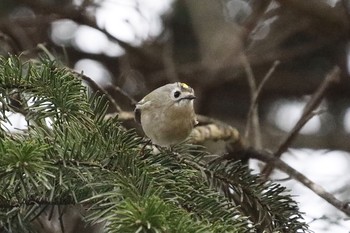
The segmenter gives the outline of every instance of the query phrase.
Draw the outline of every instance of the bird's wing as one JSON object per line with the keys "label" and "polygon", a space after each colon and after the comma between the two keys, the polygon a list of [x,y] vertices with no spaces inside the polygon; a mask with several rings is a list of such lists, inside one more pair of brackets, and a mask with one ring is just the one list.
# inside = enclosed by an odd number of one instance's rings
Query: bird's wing
{"label": "bird's wing", "polygon": [[137,105],[134,111],[134,118],[137,123],[141,124],[141,110]]}

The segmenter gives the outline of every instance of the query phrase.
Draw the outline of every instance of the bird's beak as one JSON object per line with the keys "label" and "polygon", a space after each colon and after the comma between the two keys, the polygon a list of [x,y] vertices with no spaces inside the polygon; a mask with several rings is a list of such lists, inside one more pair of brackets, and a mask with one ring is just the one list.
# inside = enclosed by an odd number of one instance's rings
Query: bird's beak
{"label": "bird's beak", "polygon": [[192,94],[188,94],[190,95],[187,95],[181,98],[182,99],[186,99],[191,100],[196,99],[196,96]]}

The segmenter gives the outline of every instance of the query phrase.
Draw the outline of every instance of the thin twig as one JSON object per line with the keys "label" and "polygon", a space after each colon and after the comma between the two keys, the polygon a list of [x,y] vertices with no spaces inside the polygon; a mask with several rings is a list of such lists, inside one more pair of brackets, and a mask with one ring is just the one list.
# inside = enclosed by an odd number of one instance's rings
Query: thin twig
{"label": "thin twig", "polygon": [[274,72],[276,68],[280,63],[280,61],[275,61],[260,83],[254,94],[250,107],[247,118],[247,122],[245,136],[245,138],[246,140],[249,135],[249,133],[246,133],[249,131],[250,125],[250,121],[249,119],[252,119],[253,115],[254,112],[258,105],[258,100],[260,96],[262,89],[263,88],[265,84],[272,75]]}
{"label": "thin twig", "polygon": [[136,105],[138,101],[137,101],[125,91],[121,88],[120,87],[115,85],[111,83],[110,82],[110,87],[111,85],[112,89],[118,92],[128,99],[129,100],[131,105]]}
{"label": "thin twig", "polygon": [[[89,86],[95,90],[98,90],[105,95],[118,112],[123,112],[122,108],[121,108],[115,100],[109,93],[106,89],[99,85],[91,78],[82,73],[78,73],[77,71],[70,69],[70,71],[77,75],[78,75],[78,77],[87,82]],[[121,88],[111,83],[110,82],[110,87],[111,85],[112,89],[118,92],[128,99],[129,100],[131,105],[135,105],[137,102],[137,101]]]}
{"label": "thin twig", "polygon": [[[286,151],[297,136],[302,127],[314,116],[314,111],[320,104],[325,95],[326,92],[332,84],[339,81],[340,77],[340,71],[339,67],[334,67],[327,75],[326,77],[318,88],[313,95],[310,100],[304,108],[303,112],[301,116],[298,121],[282,142],[274,154],[274,156],[278,158]],[[267,164],[262,171],[263,176],[267,179],[270,175],[274,167],[270,164]]]}
{"label": "thin twig", "polygon": [[[253,146],[260,149],[262,148],[262,144],[261,137],[259,121],[258,114],[258,107],[257,105],[253,108],[252,112],[251,117],[247,119],[247,124],[245,133],[244,137],[247,142],[251,132],[252,130],[253,132]],[[253,72],[248,60],[247,56],[243,53],[241,56],[241,61],[245,71],[250,90],[250,94],[251,102],[253,103],[256,93],[257,89],[255,80]]]}
{"label": "thin twig", "polygon": [[275,167],[297,181],[298,181],[304,185],[316,194],[341,211],[350,217],[350,202],[343,202],[339,200],[333,195],[325,190],[324,188],[317,184],[312,181],[304,175],[296,170],[280,159],[271,154],[253,151],[249,151],[249,156],[274,166]]}
{"label": "thin twig", "polygon": [[256,91],[256,93],[255,97],[253,101],[253,104],[256,105],[257,103],[257,101],[261,93],[262,89],[265,85],[266,81],[267,82],[274,72],[276,68],[280,63],[280,61],[278,60],[276,60],[271,67],[264,77],[262,81],[260,83]]}
{"label": "thin twig", "polygon": [[[275,157],[271,154],[255,151],[257,150],[249,150],[249,149],[245,151],[250,157],[267,163],[272,164],[277,168],[288,175],[292,178],[298,181],[304,185],[316,194],[341,211],[350,217],[350,203],[341,201],[335,197],[335,196],[328,192],[321,186],[315,183],[308,178],[304,175],[288,165],[288,164],[284,162],[280,159]],[[211,171],[202,164],[200,163],[196,163],[188,159],[182,158],[179,154],[174,152],[177,157],[181,159],[181,161],[190,166],[202,172],[210,174],[211,176],[221,180],[230,184],[230,180],[226,177]],[[231,158],[227,157],[225,158],[229,160]]]}
{"label": "thin twig", "polygon": [[118,112],[122,112],[123,111],[122,109],[114,99],[108,92],[108,91],[101,86],[99,85],[91,78],[82,73],[80,73],[71,69],[70,70],[70,71],[78,76],[78,77],[87,82],[88,85],[95,90],[98,90],[105,95],[113,106]]}

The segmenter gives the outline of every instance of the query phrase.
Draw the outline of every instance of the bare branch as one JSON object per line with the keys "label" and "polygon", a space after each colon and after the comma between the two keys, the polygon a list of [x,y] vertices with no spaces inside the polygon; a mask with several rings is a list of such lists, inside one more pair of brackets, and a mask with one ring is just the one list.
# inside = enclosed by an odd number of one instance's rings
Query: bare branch
{"label": "bare branch", "polygon": [[190,142],[197,144],[197,143],[201,143],[207,140],[218,141],[218,140],[222,140],[235,143],[241,140],[240,135],[237,129],[230,126],[221,125],[215,124],[207,124],[209,125],[199,126],[195,127],[192,132],[190,136]]}
{"label": "bare branch", "polygon": [[267,82],[274,72],[276,68],[280,63],[280,61],[278,60],[276,61],[275,61],[269,70],[266,74],[263,79],[260,83],[257,89],[255,97],[253,101],[253,104],[256,105],[257,103],[257,101],[266,82]]}
{"label": "bare branch", "polygon": [[[258,107],[256,104],[252,109],[251,117],[247,119],[247,124],[245,133],[244,137],[245,141],[251,141],[251,140],[247,140],[250,138],[251,132],[253,132],[252,136],[252,140],[253,144],[255,148],[261,149],[262,147],[261,135],[260,128],[258,113]],[[253,103],[256,95],[257,89],[255,78],[247,57],[244,53],[241,56],[241,61],[245,71],[250,90],[250,93],[251,103]]]}
{"label": "bare branch", "polygon": [[[274,156],[279,158],[289,147],[294,140],[297,136],[302,127],[314,116],[313,112],[320,104],[325,95],[326,92],[330,86],[334,83],[339,81],[340,70],[339,67],[334,67],[328,74],[317,90],[315,92],[308,103],[304,108],[303,112],[300,118],[293,128],[281,143],[277,150],[274,154]],[[263,177],[268,178],[274,168],[268,163],[262,171]]]}
{"label": "bare branch", "polygon": [[298,181],[304,185],[316,194],[341,211],[350,217],[350,202],[343,202],[339,200],[333,195],[325,190],[324,188],[317,184],[312,181],[304,175],[293,168],[289,166],[289,165],[273,155],[266,153],[258,152],[250,150],[249,155],[252,158],[254,158],[272,165],[283,172],[287,174],[292,178]]}
{"label": "bare branch", "polygon": [[117,86],[114,84],[110,83],[110,85],[112,88],[114,90],[121,94],[129,100],[131,105],[135,105],[138,101],[137,101],[130,95],[128,93],[118,86]]}
{"label": "bare branch", "polygon": [[69,70],[83,80],[86,81],[89,86],[96,90],[98,90],[105,95],[113,106],[118,112],[122,112],[123,111],[122,109],[114,99],[108,92],[107,90],[106,90],[101,86],[97,84],[94,80],[87,76],[82,73],[79,73],[71,69]]}
{"label": "bare branch", "polygon": [[249,134],[248,132],[250,127],[250,119],[252,119],[254,114],[256,114],[257,113],[253,113],[256,111],[258,103],[258,99],[265,84],[271,76],[275,70],[276,68],[280,63],[279,61],[275,61],[272,66],[267,73],[263,79],[260,83],[258,87],[253,95],[251,103],[247,118],[248,119],[247,122],[245,136],[245,138],[246,140]]}

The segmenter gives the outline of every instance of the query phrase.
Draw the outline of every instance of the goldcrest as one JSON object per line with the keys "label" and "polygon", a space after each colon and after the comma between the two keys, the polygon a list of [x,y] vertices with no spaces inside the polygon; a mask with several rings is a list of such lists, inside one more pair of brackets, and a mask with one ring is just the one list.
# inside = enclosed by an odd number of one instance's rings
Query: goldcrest
{"label": "goldcrest", "polygon": [[185,140],[190,134],[194,126],[197,122],[193,104],[193,100],[196,98],[193,89],[184,83],[177,82],[175,83],[169,84],[159,87],[147,95],[140,101],[136,105],[135,112],[135,120],[140,123],[146,136],[149,137],[154,144],[167,147],[177,144]]}

